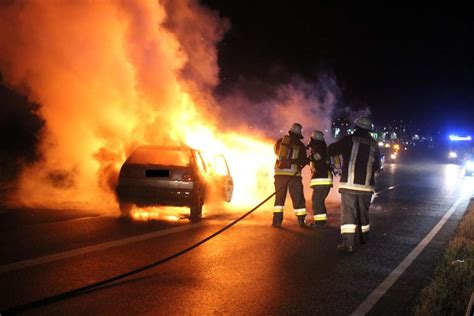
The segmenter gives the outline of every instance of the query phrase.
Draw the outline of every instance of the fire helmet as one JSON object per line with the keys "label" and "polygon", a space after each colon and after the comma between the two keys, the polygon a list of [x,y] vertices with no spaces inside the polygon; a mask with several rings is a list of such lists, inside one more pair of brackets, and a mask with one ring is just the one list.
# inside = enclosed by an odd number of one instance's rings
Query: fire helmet
{"label": "fire helmet", "polygon": [[299,136],[301,137],[299,138],[303,138],[302,132],[303,130],[302,125],[298,123],[293,123],[291,129],[288,131],[295,134]]}
{"label": "fire helmet", "polygon": [[322,131],[316,130],[312,132],[311,137],[311,138],[315,140],[324,141],[324,133]]}
{"label": "fire helmet", "polygon": [[365,116],[360,116],[362,117],[358,117],[355,121],[355,126],[371,131],[373,131],[374,127],[373,123],[372,123],[371,119]]}

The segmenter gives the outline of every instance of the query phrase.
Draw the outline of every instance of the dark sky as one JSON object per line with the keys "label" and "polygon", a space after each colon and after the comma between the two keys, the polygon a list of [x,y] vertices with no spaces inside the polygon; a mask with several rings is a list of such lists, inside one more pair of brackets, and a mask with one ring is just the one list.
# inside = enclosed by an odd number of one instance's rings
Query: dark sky
{"label": "dark sky", "polygon": [[271,81],[284,80],[287,74],[298,74],[310,80],[321,70],[328,70],[334,73],[343,91],[344,103],[352,106],[369,105],[376,120],[407,119],[429,126],[438,126],[442,129],[458,127],[465,128],[474,125],[474,55],[473,34],[474,21],[471,9],[460,6],[389,7],[383,2],[378,6],[364,6],[357,2],[350,4],[336,1],[280,2],[206,0],[202,2],[230,19],[231,27],[219,47],[219,63],[221,67],[221,91],[231,87],[240,77]]}

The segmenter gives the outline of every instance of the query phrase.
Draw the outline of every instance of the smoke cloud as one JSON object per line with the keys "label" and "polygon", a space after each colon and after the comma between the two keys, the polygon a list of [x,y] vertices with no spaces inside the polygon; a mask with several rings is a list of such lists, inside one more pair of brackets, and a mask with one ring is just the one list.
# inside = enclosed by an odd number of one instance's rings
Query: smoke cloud
{"label": "smoke cloud", "polygon": [[[3,3],[0,9],[0,37],[2,48],[0,55],[0,67],[6,82],[40,104],[39,114],[46,120],[47,129],[40,147],[45,159],[30,168],[25,169],[19,183],[19,189],[16,199],[25,204],[51,204],[64,198],[90,201],[94,204],[104,202],[102,190],[113,184],[117,169],[115,163],[122,161],[136,143],[149,142],[153,143],[174,140],[180,136],[170,132],[174,129],[170,118],[178,115],[177,121],[182,124],[199,117],[197,109],[180,84],[178,74],[189,61],[176,36],[163,26],[167,16],[164,7],[155,1],[89,1],[79,2],[61,1],[55,2],[29,1]],[[196,12],[196,19],[202,18]],[[180,113],[187,113],[184,118]]]}
{"label": "smoke cloud", "polygon": [[[34,164],[25,167],[18,181],[16,193],[11,196],[11,203],[34,206],[58,207],[70,202],[85,202],[92,207],[110,208],[115,206],[114,191],[119,168],[130,152],[139,144],[173,144],[182,142],[198,146],[206,146],[210,143],[228,156],[230,166],[236,176],[236,196],[243,200],[247,195],[259,198],[268,192],[273,183],[271,176],[274,157],[272,151],[273,141],[267,137],[287,131],[292,122],[301,122],[308,132],[313,128],[328,129],[331,115],[340,93],[333,77],[323,74],[313,83],[295,77],[291,82],[267,88],[272,93],[257,101],[250,99],[247,92],[236,89],[225,96],[214,97],[213,90],[219,82],[216,46],[230,26],[230,22],[195,1],[175,0],[151,1],[52,1],[31,0],[0,3],[0,70],[7,85],[27,96],[29,101],[39,104],[38,114],[46,123],[39,147],[42,159]],[[249,198],[247,204],[255,201]]]}
{"label": "smoke cloud", "polygon": [[274,84],[251,81],[247,82],[244,80],[239,83],[234,90],[220,97],[219,102],[224,109],[223,115],[248,125],[257,130],[263,130],[269,136],[275,137],[287,132],[294,122],[298,122],[303,125],[305,135],[309,135],[315,129],[330,131],[331,116],[340,99],[340,90],[334,77],[326,73],[320,73],[316,80],[311,82],[295,76],[285,83]]}

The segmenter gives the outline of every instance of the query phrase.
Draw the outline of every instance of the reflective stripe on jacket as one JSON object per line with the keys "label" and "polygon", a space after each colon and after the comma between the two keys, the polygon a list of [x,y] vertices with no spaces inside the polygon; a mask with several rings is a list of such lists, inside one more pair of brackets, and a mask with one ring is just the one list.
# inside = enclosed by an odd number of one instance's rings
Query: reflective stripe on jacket
{"label": "reflective stripe on jacket", "polygon": [[[275,163],[275,175],[284,175],[293,176],[298,170],[299,166],[303,166],[307,163],[306,150],[304,145],[301,141],[297,139],[291,138],[290,141],[288,156],[281,160],[277,159]],[[279,139],[276,143],[274,147],[275,152],[278,156],[278,154],[282,140],[283,139]],[[298,171],[297,176],[301,176],[301,171]]]}
{"label": "reflective stripe on jacket", "polygon": [[329,166],[326,142],[312,139],[308,145],[311,151],[310,159],[311,173],[312,178],[310,184],[311,187],[318,186],[332,186],[333,182],[333,178]]}
{"label": "reflective stripe on jacket", "polygon": [[333,184],[333,180],[331,172],[328,172],[328,177],[326,178],[312,178],[310,184],[311,187],[316,186],[332,186]]}
{"label": "reflective stripe on jacket", "polygon": [[375,172],[380,168],[380,154],[377,142],[375,141],[367,130],[357,129],[352,135],[348,135],[339,140],[328,147],[329,156],[339,156],[342,160],[342,172],[339,189],[340,192],[365,193],[369,193],[373,192],[375,183],[374,176]]}

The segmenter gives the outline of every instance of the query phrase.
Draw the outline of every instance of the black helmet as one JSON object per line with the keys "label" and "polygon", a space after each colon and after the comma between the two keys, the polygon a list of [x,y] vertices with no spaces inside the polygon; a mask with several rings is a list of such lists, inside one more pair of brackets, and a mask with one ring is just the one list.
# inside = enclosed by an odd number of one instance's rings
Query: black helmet
{"label": "black helmet", "polygon": [[292,133],[299,136],[301,139],[304,138],[302,134],[303,129],[301,124],[297,123],[293,123],[293,124],[290,130],[289,129],[289,133]]}

